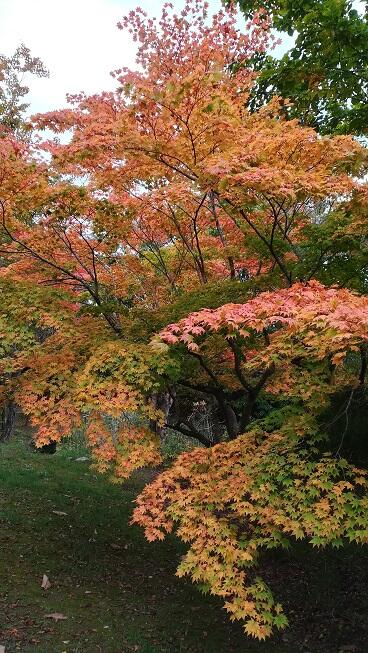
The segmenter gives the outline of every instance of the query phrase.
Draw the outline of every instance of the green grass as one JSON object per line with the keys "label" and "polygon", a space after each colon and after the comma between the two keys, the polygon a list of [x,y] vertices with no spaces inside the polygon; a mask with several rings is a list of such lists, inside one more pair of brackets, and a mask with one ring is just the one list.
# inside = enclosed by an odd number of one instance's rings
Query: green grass
{"label": "green grass", "polygon": [[[162,543],[148,544],[140,529],[129,525],[134,498],[149,476],[145,471],[122,486],[113,485],[89,469],[88,463],[74,460],[85,453],[81,442],[67,445],[52,456],[32,452],[25,438],[19,436],[0,446],[0,644],[6,645],[6,653],[91,653],[297,653],[304,650],[313,653],[336,653],[343,644],[354,643],[356,651],[368,652],[362,643],[368,634],[366,629],[367,599],[364,585],[367,581],[368,556],[362,549],[352,548],[347,551],[318,554],[309,547],[299,547],[290,554],[274,553],[265,566],[265,573],[290,614],[291,628],[268,643],[248,641],[239,624],[231,624],[218,599],[202,596],[191,583],[175,578],[175,569],[184,550],[181,544],[173,537]],[[68,619],[56,623],[44,616],[55,611],[64,614]],[[52,584],[47,592],[40,587],[43,574],[47,574]],[[59,516],[55,511],[68,513]]]}

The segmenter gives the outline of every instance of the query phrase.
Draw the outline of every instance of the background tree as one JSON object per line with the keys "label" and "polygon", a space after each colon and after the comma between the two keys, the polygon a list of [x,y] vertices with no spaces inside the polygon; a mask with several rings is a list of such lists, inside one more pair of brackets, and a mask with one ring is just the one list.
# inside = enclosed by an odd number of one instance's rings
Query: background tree
{"label": "background tree", "polygon": [[368,30],[366,2],[355,3],[349,0],[311,0],[307,2],[290,0],[260,2],[251,0],[240,0],[238,4],[249,19],[258,11],[264,9],[271,17],[273,27],[295,39],[294,43],[281,59],[265,54],[257,55],[254,60],[255,68],[259,73],[249,104],[254,109],[259,108],[275,94],[291,100],[292,106],[286,108],[286,114],[297,118],[303,123],[311,126],[322,133],[346,133],[365,134],[368,122]]}
{"label": "background tree", "polygon": [[[25,101],[25,96],[29,93],[29,88],[24,82],[25,77],[32,75],[39,77],[48,77],[48,72],[39,58],[32,56],[30,50],[22,43],[11,56],[0,55],[0,136],[3,140],[0,147],[1,151],[0,156],[1,160],[2,178],[0,189],[0,197],[5,198],[9,190],[7,186],[9,170],[13,157],[17,163],[26,153],[18,141],[25,138],[29,134],[29,130],[26,126],[24,114],[29,105]],[[3,403],[0,415],[0,440],[7,440],[11,435],[13,429],[15,417],[15,406],[11,397],[3,397]],[[13,188],[16,194],[22,195],[21,184],[19,187],[19,170],[16,178],[18,183]],[[3,257],[4,251],[2,251],[0,266],[6,265],[6,261]],[[9,239],[5,236],[5,243]],[[7,379],[7,373],[3,379]]]}
{"label": "background tree", "polygon": [[24,80],[29,75],[33,75],[40,78],[47,77],[49,73],[40,59],[32,56],[30,50],[22,43],[10,57],[0,53],[0,125],[10,130],[19,134],[24,130],[24,113],[29,105],[25,100],[25,96],[29,93],[29,88]]}

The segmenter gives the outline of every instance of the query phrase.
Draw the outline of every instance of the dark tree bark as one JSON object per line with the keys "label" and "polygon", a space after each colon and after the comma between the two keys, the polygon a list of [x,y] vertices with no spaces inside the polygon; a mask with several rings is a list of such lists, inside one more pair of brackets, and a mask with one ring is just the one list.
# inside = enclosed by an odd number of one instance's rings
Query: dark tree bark
{"label": "dark tree bark", "polygon": [[10,439],[13,431],[15,419],[15,405],[12,400],[7,400],[1,409],[0,416],[0,442],[4,442]]}

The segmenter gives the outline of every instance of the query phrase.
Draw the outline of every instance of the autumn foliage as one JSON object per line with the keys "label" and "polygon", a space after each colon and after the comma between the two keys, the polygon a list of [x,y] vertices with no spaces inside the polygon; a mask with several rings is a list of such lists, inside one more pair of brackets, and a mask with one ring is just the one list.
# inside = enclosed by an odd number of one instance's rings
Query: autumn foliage
{"label": "autumn foliage", "polygon": [[[67,109],[33,117],[33,128],[51,130],[55,137],[22,143],[8,130],[0,137],[1,294],[2,399],[13,398],[32,422],[39,446],[83,428],[97,467],[120,481],[140,467],[161,463],[160,434],[167,426],[194,440],[198,447],[184,454],[143,490],[132,519],[143,526],[149,539],[161,538],[173,529],[190,547],[177,573],[189,575],[206,590],[222,597],[232,618],[244,621],[246,633],[262,639],[288,621],[265,582],[253,572],[262,550],[303,538],[317,546],[367,541],[367,472],[342,457],[344,432],[338,450],[332,450],[322,417],[338,394],[350,396],[364,388],[367,364],[368,302],[366,295],[366,152],[352,137],[324,137],[286,117],[277,97],[254,114],[246,106],[256,76],[248,62],[272,44],[268,17],[260,11],[241,35],[234,10],[224,10],[209,19],[204,3],[190,1],[178,16],[167,3],[158,22],[136,9],[119,24],[138,42],[137,71],[115,70],[118,91],[91,97],[72,97]],[[212,433],[203,433],[194,419],[198,401],[212,419]],[[59,134],[70,130],[70,139],[58,139]]]}

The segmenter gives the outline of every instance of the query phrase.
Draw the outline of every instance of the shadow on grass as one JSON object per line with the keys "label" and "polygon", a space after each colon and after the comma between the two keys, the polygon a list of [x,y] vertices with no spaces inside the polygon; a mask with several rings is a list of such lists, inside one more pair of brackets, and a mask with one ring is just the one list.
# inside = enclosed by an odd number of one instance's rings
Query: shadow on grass
{"label": "shadow on grass", "polygon": [[[286,632],[265,643],[253,642],[246,638],[239,624],[231,624],[218,599],[201,595],[191,583],[175,578],[175,570],[184,549],[174,537],[160,543],[148,544],[139,528],[129,526],[134,498],[145,482],[145,473],[138,475],[122,486],[115,486],[89,469],[88,463],[74,460],[83,453],[69,448],[49,457],[31,451],[21,436],[0,448],[0,644],[6,645],[6,652],[39,653],[131,653],[288,653],[336,653],[340,650],[363,653],[368,651],[367,609],[368,553],[355,546],[343,551],[317,552],[310,547],[298,546],[291,552],[266,555],[263,572],[288,613],[291,625]],[[47,592],[40,587],[43,573],[50,577],[51,587]],[[57,622],[44,616],[56,612],[68,618]]]}

